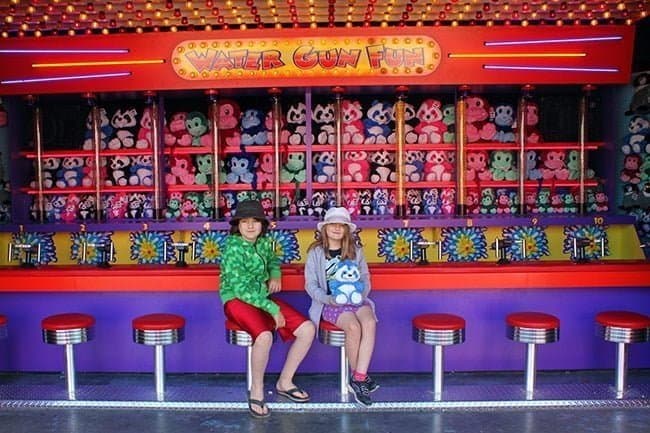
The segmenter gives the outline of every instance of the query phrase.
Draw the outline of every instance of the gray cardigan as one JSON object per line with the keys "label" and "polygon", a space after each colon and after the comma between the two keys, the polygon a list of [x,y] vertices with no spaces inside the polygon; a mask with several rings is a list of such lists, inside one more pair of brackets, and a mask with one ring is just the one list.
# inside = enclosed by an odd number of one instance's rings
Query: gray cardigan
{"label": "gray cardigan", "polygon": [[[320,245],[310,250],[307,256],[305,266],[305,289],[311,298],[312,302],[309,311],[310,320],[316,325],[317,331],[321,319],[321,315],[325,304],[329,304],[331,296],[327,294],[327,287],[326,268],[327,260],[324,250]],[[357,248],[355,262],[359,267],[364,288],[363,297],[368,301],[374,312],[375,308],[374,302],[368,298],[371,287],[368,267],[361,248]]]}

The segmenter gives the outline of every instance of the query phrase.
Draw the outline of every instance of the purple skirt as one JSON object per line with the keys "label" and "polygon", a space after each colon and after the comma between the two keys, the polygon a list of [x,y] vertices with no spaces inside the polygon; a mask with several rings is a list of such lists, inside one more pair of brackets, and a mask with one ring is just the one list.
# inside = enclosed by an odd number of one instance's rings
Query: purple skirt
{"label": "purple skirt", "polygon": [[334,305],[328,304],[324,306],[322,313],[322,318],[328,322],[335,324],[341,314],[345,312],[349,312],[356,313],[362,306],[370,305],[368,301],[364,301],[361,305]]}

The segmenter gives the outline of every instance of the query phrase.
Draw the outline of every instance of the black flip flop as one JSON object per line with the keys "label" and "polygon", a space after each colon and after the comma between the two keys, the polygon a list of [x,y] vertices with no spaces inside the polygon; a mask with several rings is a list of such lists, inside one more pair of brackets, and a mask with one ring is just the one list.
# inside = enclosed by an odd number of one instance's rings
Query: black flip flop
{"label": "black flip flop", "polygon": [[276,390],[277,394],[297,403],[304,403],[309,401],[310,399],[309,395],[302,397],[298,394],[301,394],[299,393],[308,394],[303,390],[299,388],[295,387],[285,391],[280,390]]}
{"label": "black flip flop", "polygon": [[[248,407],[250,415],[255,418],[264,418],[269,417],[271,413],[271,409],[266,405],[265,401],[248,398]],[[253,405],[257,406],[263,409],[266,407],[267,411],[266,413],[260,413],[253,410]]]}

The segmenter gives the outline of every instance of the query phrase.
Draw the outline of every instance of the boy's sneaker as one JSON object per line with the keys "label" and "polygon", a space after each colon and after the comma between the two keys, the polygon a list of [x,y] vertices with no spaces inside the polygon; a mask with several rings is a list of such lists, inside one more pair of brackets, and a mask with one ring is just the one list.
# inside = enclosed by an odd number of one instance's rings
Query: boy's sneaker
{"label": "boy's sneaker", "polygon": [[367,387],[369,392],[371,393],[375,391],[380,388],[380,385],[375,381],[368,375],[366,375],[366,377],[364,381]]}
{"label": "boy's sneaker", "polygon": [[357,381],[350,379],[348,386],[349,390],[353,393],[357,402],[365,406],[372,406],[372,401],[369,394],[370,394],[366,381]]}

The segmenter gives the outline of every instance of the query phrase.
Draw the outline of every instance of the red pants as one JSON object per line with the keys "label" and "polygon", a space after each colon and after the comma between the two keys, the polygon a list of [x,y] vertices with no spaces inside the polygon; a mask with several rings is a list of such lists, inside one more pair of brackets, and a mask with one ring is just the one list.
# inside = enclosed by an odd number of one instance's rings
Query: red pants
{"label": "red pants", "polygon": [[[269,313],[238,299],[233,299],[224,303],[224,312],[227,318],[234,322],[251,335],[253,342],[264,331],[275,331],[275,321]],[[295,339],[294,333],[298,327],[308,320],[307,318],[286,302],[276,299],[271,299],[280,307],[280,311],[285,319],[285,327],[276,329],[283,341],[290,341]]]}

